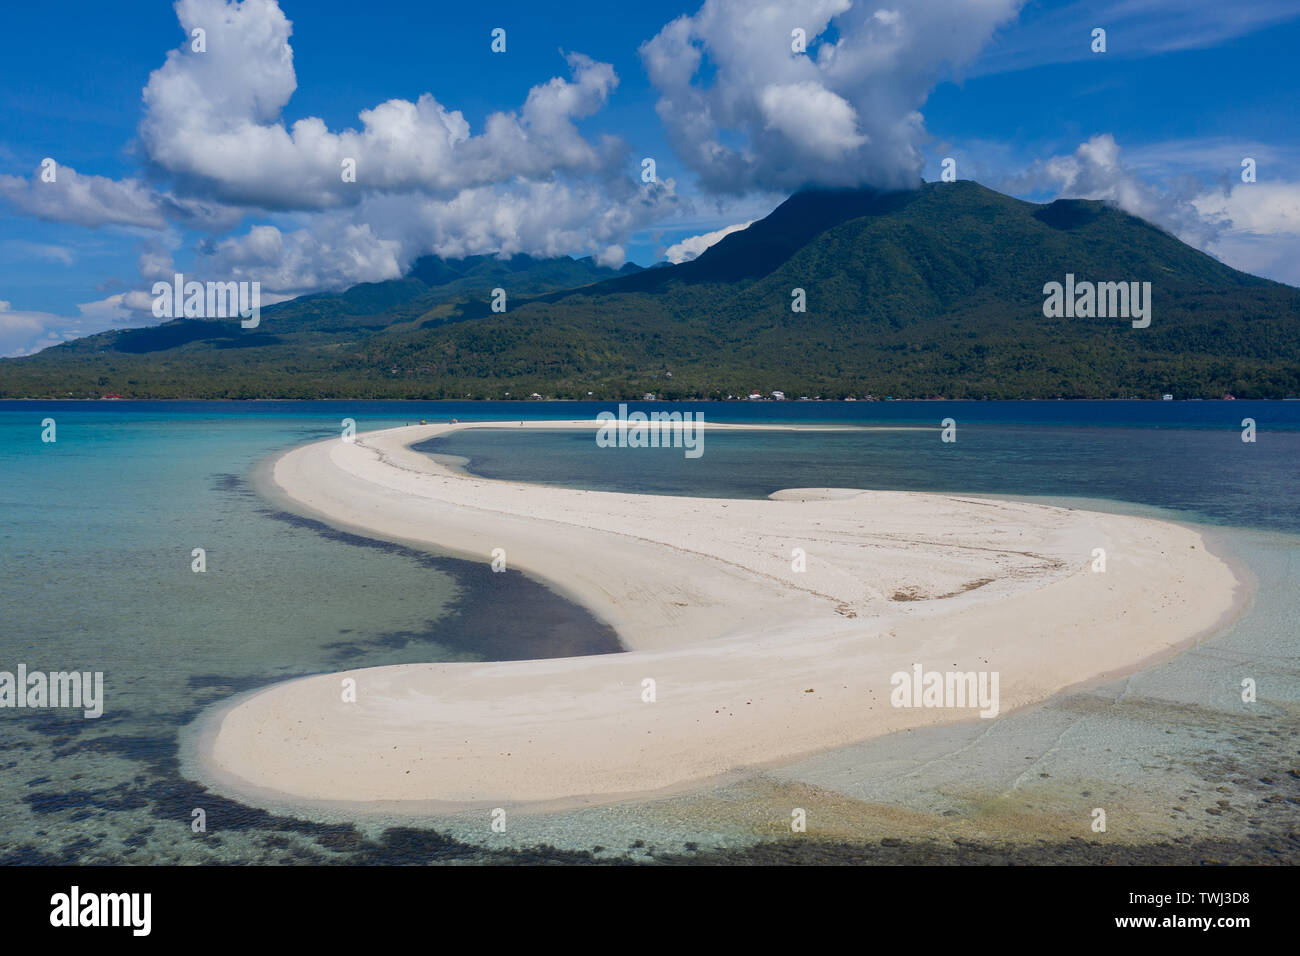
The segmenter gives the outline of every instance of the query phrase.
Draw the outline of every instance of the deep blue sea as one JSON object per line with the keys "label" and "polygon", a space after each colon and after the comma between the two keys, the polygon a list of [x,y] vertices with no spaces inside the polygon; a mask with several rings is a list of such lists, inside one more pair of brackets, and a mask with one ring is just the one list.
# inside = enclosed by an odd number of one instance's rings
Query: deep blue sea
{"label": "deep blue sea", "polygon": [[[413,861],[481,858],[490,852],[424,831],[363,829],[269,814],[220,799],[179,772],[178,731],[208,705],[274,680],[348,667],[434,660],[521,658],[614,652],[619,646],[609,630],[540,585],[513,572],[506,595],[481,565],[358,538],[281,511],[255,494],[248,477],[260,461],[292,445],[338,435],[345,417],[362,431],[428,420],[584,419],[617,407],[606,403],[102,402],[0,402],[0,669],[103,671],[105,716],[91,721],[66,711],[0,710],[0,863]],[[633,492],[758,497],[787,486],[837,486],[941,491],[1110,502],[1110,506],[1238,530],[1263,585],[1256,620],[1278,673],[1295,675],[1295,598],[1300,536],[1300,402],[895,402],[675,403],[671,410],[702,411],[707,421],[837,424],[839,432],[709,433],[700,459],[666,448],[614,455],[595,448],[590,434],[461,432],[429,444],[430,451],[467,457],[470,469],[485,476]],[[190,824],[194,808],[205,809],[209,828],[196,834]],[[940,421],[955,419],[957,441],[940,441]],[[1246,418],[1255,420],[1256,442],[1241,441]],[[195,548],[204,549],[206,571],[193,571]],[[632,409],[663,410],[668,403],[632,403]],[[56,441],[42,441],[51,418]]]}

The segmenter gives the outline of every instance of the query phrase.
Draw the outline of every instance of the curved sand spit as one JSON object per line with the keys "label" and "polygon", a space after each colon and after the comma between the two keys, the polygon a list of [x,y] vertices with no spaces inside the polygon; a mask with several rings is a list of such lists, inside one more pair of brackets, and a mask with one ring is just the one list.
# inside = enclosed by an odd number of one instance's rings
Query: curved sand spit
{"label": "curved sand spit", "polygon": [[[591,492],[482,479],[455,472],[407,446],[458,428],[594,428],[594,422],[509,423],[403,427],[294,448],[274,463],[274,483],[301,507],[336,525],[489,561],[494,548],[504,548],[508,565],[549,583],[613,625],[629,652],[595,657],[492,663],[414,664],[363,669],[282,682],[242,699],[209,718],[196,747],[199,775],[217,789],[253,802],[369,804],[390,809],[615,800],[929,723],[981,719],[976,708],[891,707],[891,675],[920,663],[924,671],[998,672],[1001,712],[1045,699],[1063,687],[1132,670],[1217,626],[1233,608],[1238,580],[1192,528],[1146,519],[950,495],[821,489],[783,490],[768,500],[726,500]],[[681,455],[682,449],[601,449],[592,454]],[[1106,573],[1092,572],[1094,548],[1106,550]],[[357,701],[342,701],[345,677],[355,678]],[[806,572],[792,571],[793,549],[806,552]],[[643,701],[645,679],[654,680],[654,702]]]}

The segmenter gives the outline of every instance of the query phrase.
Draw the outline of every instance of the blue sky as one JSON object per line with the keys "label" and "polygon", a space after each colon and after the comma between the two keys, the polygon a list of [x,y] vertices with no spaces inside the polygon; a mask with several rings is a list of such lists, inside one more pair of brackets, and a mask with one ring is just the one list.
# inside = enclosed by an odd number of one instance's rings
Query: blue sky
{"label": "blue sky", "polygon": [[[267,299],[398,274],[419,253],[513,252],[591,254],[612,265],[687,257],[708,245],[708,234],[761,217],[801,183],[895,185],[939,177],[941,159],[955,157],[958,175],[1037,202],[1072,195],[1109,199],[1245,270],[1300,285],[1300,125],[1296,121],[1300,7],[1294,3],[1139,0],[1019,4],[1014,0],[795,0],[636,5],[596,3],[357,4],[335,0],[184,0],[180,3],[21,5],[7,10],[0,60],[0,354],[17,354],[104,328],[151,323],[146,294],[154,280],[179,270],[200,278],[259,279]],[[330,172],[349,151],[357,153],[358,183],[341,185]],[[806,57],[782,48],[792,25],[810,31]],[[194,52],[180,21],[206,24],[208,50]],[[642,157],[654,157],[658,182],[647,186],[638,176]],[[62,177],[43,189],[38,167],[48,156]],[[390,101],[402,103],[366,124],[358,115]],[[1241,182],[1242,158],[1257,160],[1257,182]],[[506,29],[506,53],[489,49],[494,27]],[[1106,28],[1106,53],[1091,51],[1093,28]]]}

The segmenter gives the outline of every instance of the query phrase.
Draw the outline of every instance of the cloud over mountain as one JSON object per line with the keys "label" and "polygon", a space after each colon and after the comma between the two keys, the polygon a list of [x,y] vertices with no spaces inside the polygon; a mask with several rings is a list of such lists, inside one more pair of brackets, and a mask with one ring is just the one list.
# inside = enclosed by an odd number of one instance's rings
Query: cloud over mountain
{"label": "cloud over mountain", "polygon": [[[661,95],[656,108],[675,152],[699,177],[704,188],[721,193],[741,193],[754,189],[792,190],[805,185],[907,187],[919,184],[925,131],[920,109],[934,86],[975,57],[999,25],[1014,17],[1021,0],[904,0],[887,5],[837,0],[707,0],[695,15],[676,18],[640,49],[648,74]],[[806,38],[806,52],[798,52],[796,30]]]}
{"label": "cloud over mountain", "polygon": [[[635,177],[630,145],[615,136],[585,137],[574,123],[603,109],[619,82],[613,67],[576,52],[564,56],[570,74],[532,86],[518,110],[491,113],[476,133],[461,112],[424,93],[414,101],[391,99],[359,113],[359,127],[332,131],[316,116],[287,124],[282,114],[298,85],[289,41],[293,27],[275,0],[178,0],[175,11],[187,38],[148,79],[139,131],[145,177],[116,180],[60,167],[56,184],[12,176],[0,177],[0,196],[22,214],[53,221],[157,230],[163,236],[140,255],[141,278],[152,279],[171,267],[173,225],[227,234],[198,243],[198,266],[215,274],[260,280],[271,290],[294,292],[392,278],[422,254],[530,253],[548,256],[579,252],[622,264],[627,236],[672,212],[678,204],[672,179],[644,185]],[[293,218],[254,224],[241,234],[229,234],[242,219]]]}

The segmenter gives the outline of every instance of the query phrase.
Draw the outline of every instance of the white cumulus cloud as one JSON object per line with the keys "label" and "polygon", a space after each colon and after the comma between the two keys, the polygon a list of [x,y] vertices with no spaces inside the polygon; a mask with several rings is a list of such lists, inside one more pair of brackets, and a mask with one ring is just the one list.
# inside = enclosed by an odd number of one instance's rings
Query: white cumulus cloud
{"label": "white cumulus cloud", "polygon": [[[661,96],[656,107],[676,154],[698,174],[705,189],[721,193],[741,193],[755,189],[795,189],[805,185],[907,187],[919,184],[925,131],[920,109],[934,86],[977,56],[999,25],[1013,18],[1022,0],[900,0],[887,4],[849,0],[706,0],[697,13],[675,19],[640,48],[647,72]],[[807,42],[806,53],[794,50],[793,31],[802,30]]]}
{"label": "white cumulus cloud", "polygon": [[309,116],[288,126],[281,114],[297,87],[290,37],[292,26],[275,0],[179,0],[175,9],[186,34],[199,28],[206,30],[206,51],[196,53],[188,42],[168,53],[165,64],[151,74],[144,92],[145,114],[139,130],[150,160],[192,191],[226,203],[275,210],[325,209],[354,204],[373,191],[443,193],[514,179],[548,179],[560,172],[582,173],[607,169],[626,160],[626,148],[614,139],[591,143],[580,134],[573,121],[600,110],[619,81],[612,67],[575,52],[566,57],[572,79],[556,77],[531,89],[518,112],[493,112],[475,135],[463,115],[426,93],[414,101],[391,99],[359,113],[360,128],[330,131],[321,119]]}
{"label": "white cumulus cloud", "polygon": [[13,309],[10,301],[0,301],[0,358],[33,354],[47,347],[116,327],[134,324],[153,324],[157,321],[137,312],[124,300],[131,294],[121,293],[105,299],[78,305],[78,316],[66,316],[48,312]]}
{"label": "white cumulus cloud", "polygon": [[677,264],[694,259],[706,250],[730,234],[746,229],[753,221],[731,225],[715,231],[686,238],[668,247],[665,253],[665,257],[670,263]]}
{"label": "white cumulus cloud", "polygon": [[1163,187],[1152,182],[1136,165],[1126,162],[1112,133],[1097,134],[1079,145],[1073,154],[1042,160],[1003,182],[1004,188],[1021,193],[1051,192],[1059,197],[1103,200],[1166,230],[1188,244],[1216,256],[1234,268],[1292,284],[1300,283],[1300,183],[1281,181],[1212,186],[1187,176]]}
{"label": "white cumulus cloud", "polygon": [[1229,190],[1206,193],[1193,200],[1193,205],[1205,217],[1226,222],[1233,230],[1261,235],[1289,235],[1300,236],[1300,182],[1274,182],[1237,183]]}

